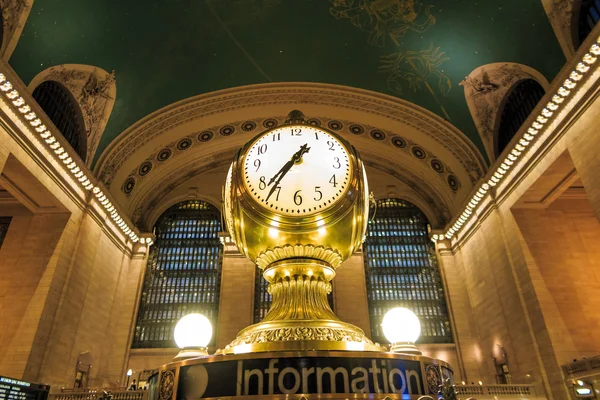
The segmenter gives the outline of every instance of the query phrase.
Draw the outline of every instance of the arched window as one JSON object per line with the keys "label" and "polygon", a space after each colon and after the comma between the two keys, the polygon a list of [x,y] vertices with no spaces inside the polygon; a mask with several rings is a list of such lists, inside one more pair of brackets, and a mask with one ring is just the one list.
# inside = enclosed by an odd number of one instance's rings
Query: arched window
{"label": "arched window", "polygon": [[[257,270],[255,276],[254,306],[253,323],[258,323],[265,317],[272,303],[272,295],[268,293],[267,289],[268,287],[268,282],[263,277],[261,270]],[[334,302],[333,289],[328,295],[329,306],[334,310]]]}
{"label": "arched window", "polygon": [[595,26],[600,20],[600,0],[583,0],[581,3],[581,7],[579,11],[579,21],[578,25],[579,35],[579,44],[583,43],[583,42],[591,32]]}
{"label": "arched window", "polygon": [[513,89],[509,95],[502,111],[498,132],[496,137],[495,156],[498,157],[506,147],[541,99],[544,95],[545,91],[541,85],[536,81],[532,79],[526,79],[517,84]]}
{"label": "arched window", "polygon": [[[184,315],[195,312],[204,314],[212,323],[215,329],[218,313],[222,256],[222,247],[218,234],[221,230],[221,213],[213,206],[203,201],[186,201],[173,206],[163,213],[155,225],[156,242],[151,248],[144,279],[133,343],[133,348],[145,348],[174,347],[173,330],[178,320]],[[213,334],[213,344],[216,335]]]}
{"label": "arched window", "polygon": [[68,90],[58,82],[52,81],[46,81],[38,85],[33,92],[33,97],[72,147],[84,162],[86,161],[87,149],[87,138],[84,121],[78,104]]}
{"label": "arched window", "polygon": [[374,218],[369,222],[366,242],[363,246],[363,251],[372,339],[381,343],[387,343],[381,328],[382,318],[388,310],[395,307],[404,307],[413,311],[419,317],[422,327],[419,343],[453,343],[450,327],[449,318],[434,245],[428,237],[428,221],[423,212],[409,202],[397,199],[386,199],[377,201],[377,208]]}

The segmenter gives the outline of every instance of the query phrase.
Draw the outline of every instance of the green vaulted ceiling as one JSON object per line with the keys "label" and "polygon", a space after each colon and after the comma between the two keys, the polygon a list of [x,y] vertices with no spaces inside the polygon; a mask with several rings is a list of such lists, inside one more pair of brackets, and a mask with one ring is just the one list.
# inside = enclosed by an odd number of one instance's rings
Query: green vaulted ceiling
{"label": "green vaulted ceiling", "polygon": [[393,95],[420,105],[445,118],[461,130],[481,149],[483,149],[467,107],[460,81],[478,66],[495,62],[517,62],[535,68],[551,80],[564,64],[564,58],[539,0],[196,0],[36,0],[10,64],[26,83],[44,69],[60,64],[86,64],[116,71],[117,97],[114,109],[97,153],[96,159],[110,142],[133,123],[159,108],[188,97],[225,88],[257,83],[291,81],[325,82],[361,88]]}

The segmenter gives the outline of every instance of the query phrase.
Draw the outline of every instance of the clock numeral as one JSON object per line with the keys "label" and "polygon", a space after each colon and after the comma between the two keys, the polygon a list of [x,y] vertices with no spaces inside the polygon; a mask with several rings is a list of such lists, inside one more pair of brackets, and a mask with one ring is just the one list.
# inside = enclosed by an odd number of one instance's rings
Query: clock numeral
{"label": "clock numeral", "polygon": [[[336,164],[333,165],[334,170],[335,169],[339,169],[341,167],[341,163],[340,162],[339,157],[334,157],[335,163],[336,161]],[[337,164],[337,167],[336,165]]]}
{"label": "clock numeral", "polygon": [[260,159],[256,159],[254,162],[254,165],[256,168],[255,172],[258,171],[261,165],[261,163]]}
{"label": "clock numeral", "polygon": [[276,201],[280,200],[279,199],[280,192],[281,190],[281,188],[282,187],[278,186],[274,189],[277,191],[276,197]]}
{"label": "clock numeral", "polygon": [[337,183],[336,178],[334,173],[329,181],[333,186],[333,187],[337,187]]}
{"label": "clock numeral", "polygon": [[334,151],[335,151],[334,148],[334,142],[330,141],[327,141],[327,145],[329,146],[329,150]]}
{"label": "clock numeral", "polygon": [[280,139],[280,132],[277,132],[279,133],[273,135],[273,142],[277,141],[275,140],[279,141]]}
{"label": "clock numeral", "polygon": [[262,145],[258,147],[258,154],[260,155],[266,153],[267,149],[267,144],[262,144]]}
{"label": "clock numeral", "polygon": [[302,136],[302,132],[301,128],[292,128],[291,131],[291,136]]}
{"label": "clock numeral", "polygon": [[302,191],[300,190],[299,190],[295,192],[294,197],[294,203],[299,206],[300,205],[302,204],[302,200],[303,200],[299,193]]}
{"label": "clock numeral", "polygon": [[315,139],[318,140],[319,140],[318,133],[317,131],[313,132],[315,133]]}
{"label": "clock numeral", "polygon": [[259,189],[262,190],[266,189],[267,185],[265,180],[265,176],[261,176],[259,180]]}
{"label": "clock numeral", "polygon": [[315,201],[319,201],[323,198],[323,194],[322,193],[319,189],[320,189],[320,186],[315,186],[315,192],[318,193],[319,197],[317,198],[316,196],[314,199]]}

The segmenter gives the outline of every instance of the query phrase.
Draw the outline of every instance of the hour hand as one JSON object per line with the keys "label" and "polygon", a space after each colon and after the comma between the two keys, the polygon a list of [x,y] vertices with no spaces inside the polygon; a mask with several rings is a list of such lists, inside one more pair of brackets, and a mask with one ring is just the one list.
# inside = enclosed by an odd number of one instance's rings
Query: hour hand
{"label": "hour hand", "polygon": [[293,157],[292,160],[288,161],[270,180],[267,186],[269,186],[275,181],[279,182],[288,171],[293,166],[294,162]]}

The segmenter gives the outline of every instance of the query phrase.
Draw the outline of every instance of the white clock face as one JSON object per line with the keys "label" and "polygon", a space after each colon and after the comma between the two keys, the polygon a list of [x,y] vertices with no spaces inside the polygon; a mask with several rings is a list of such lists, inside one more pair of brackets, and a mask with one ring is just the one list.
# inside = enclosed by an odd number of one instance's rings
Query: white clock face
{"label": "white clock face", "polygon": [[289,216],[303,216],[323,210],[333,204],[346,193],[350,178],[350,162],[348,153],[340,141],[330,134],[316,127],[299,125],[291,125],[276,129],[266,134],[256,141],[247,152],[244,164],[244,181],[251,195],[256,201],[272,211]]}

